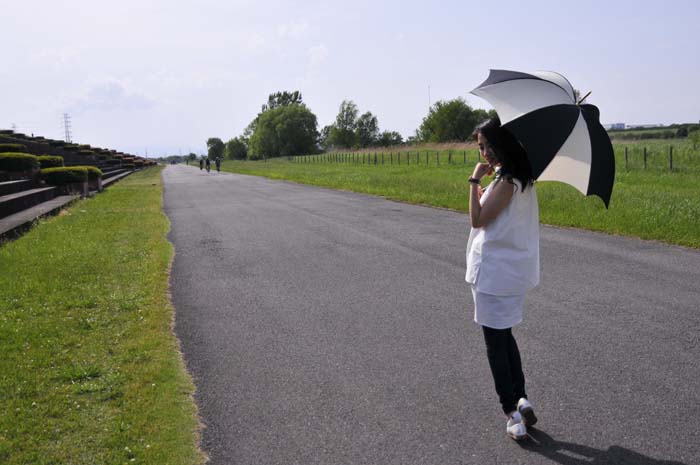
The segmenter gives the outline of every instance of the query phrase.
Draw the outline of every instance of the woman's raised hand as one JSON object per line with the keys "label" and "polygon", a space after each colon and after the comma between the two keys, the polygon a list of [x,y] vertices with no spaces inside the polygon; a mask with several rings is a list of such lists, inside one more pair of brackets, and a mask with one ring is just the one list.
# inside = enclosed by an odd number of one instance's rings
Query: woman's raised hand
{"label": "woman's raised hand", "polygon": [[483,176],[493,174],[493,169],[491,165],[487,163],[477,163],[474,169],[472,176],[474,178],[481,179]]}

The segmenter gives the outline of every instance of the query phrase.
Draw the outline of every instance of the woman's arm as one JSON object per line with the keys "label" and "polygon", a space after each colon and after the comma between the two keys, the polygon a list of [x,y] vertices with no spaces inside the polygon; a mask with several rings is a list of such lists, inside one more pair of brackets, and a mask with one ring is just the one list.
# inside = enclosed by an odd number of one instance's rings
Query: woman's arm
{"label": "woman's arm", "polygon": [[480,228],[485,226],[492,222],[509,203],[513,194],[513,185],[502,177],[493,187],[491,193],[483,206],[480,204],[479,185],[475,183],[470,183],[470,220],[472,228]]}

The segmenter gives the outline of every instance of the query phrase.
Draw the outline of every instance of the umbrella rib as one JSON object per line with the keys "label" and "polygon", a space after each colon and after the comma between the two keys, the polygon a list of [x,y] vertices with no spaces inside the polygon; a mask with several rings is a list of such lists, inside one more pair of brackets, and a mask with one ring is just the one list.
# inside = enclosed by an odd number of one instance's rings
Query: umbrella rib
{"label": "umbrella rib", "polygon": [[567,99],[570,99],[569,93],[562,87],[554,82],[539,78],[534,76],[531,78],[523,77],[515,78],[486,85],[482,87],[481,86],[469,92],[475,95],[479,94],[474,94],[474,90],[475,91],[483,89],[487,89],[493,86],[497,86],[506,82],[510,82],[518,80],[528,80],[539,81],[547,83],[552,85],[560,89],[566,95]]}

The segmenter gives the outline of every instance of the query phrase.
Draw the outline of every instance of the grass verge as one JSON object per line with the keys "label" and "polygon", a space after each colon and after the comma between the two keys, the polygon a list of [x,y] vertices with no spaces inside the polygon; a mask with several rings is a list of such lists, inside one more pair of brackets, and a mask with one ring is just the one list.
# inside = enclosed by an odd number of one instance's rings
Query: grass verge
{"label": "grass verge", "polygon": [[168,294],[168,271],[174,251],[166,238],[170,223],[163,213],[160,167],[137,172],[94,198],[78,202],[58,216],[41,222],[23,237],[0,247],[0,454],[0,464],[113,464],[134,463],[191,465],[205,462],[197,447],[198,424],[193,396],[194,387],[185,369],[171,326],[173,313]]}
{"label": "grass verge", "polygon": [[[606,210],[601,200],[596,197],[585,197],[572,187],[559,183],[549,182],[537,183],[541,222],[552,225],[579,228],[664,242],[696,248],[700,248],[700,201],[700,181],[696,158],[684,159],[686,166],[683,170],[668,172],[665,163],[659,162],[658,168],[650,164],[647,170],[625,170],[624,158],[618,158],[616,181],[609,210]],[[430,166],[413,162],[407,167],[405,159],[400,167],[396,163],[396,158],[390,166],[386,155],[384,165],[318,162],[312,163],[291,162],[285,159],[273,159],[266,161],[225,161],[222,170],[327,187],[378,195],[391,199],[447,208],[468,213],[468,186],[466,181],[476,162],[476,154],[467,152],[467,158],[471,163],[464,164],[460,154],[459,163],[449,165],[444,162],[439,166],[432,160]],[[617,157],[625,157],[621,151]]]}

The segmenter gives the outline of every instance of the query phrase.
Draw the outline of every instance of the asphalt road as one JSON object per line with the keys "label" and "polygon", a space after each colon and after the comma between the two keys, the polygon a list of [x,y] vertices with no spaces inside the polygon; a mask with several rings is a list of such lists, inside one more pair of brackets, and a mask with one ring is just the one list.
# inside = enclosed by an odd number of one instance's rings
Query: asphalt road
{"label": "asphalt road", "polygon": [[527,391],[541,421],[522,445],[505,436],[505,423],[493,386],[480,329],[473,321],[472,297],[464,280],[468,219],[465,214],[394,202],[375,197],[241,175],[208,173],[184,166],[169,166],[163,173],[165,210],[172,223],[170,238],[176,248],[170,285],[176,313],[176,332],[197,388],[196,398],[204,424],[202,446],[213,464],[647,464],[700,464],[700,253],[688,249],[588,232],[541,227],[541,285],[528,296],[524,323],[514,330],[523,358]]}

